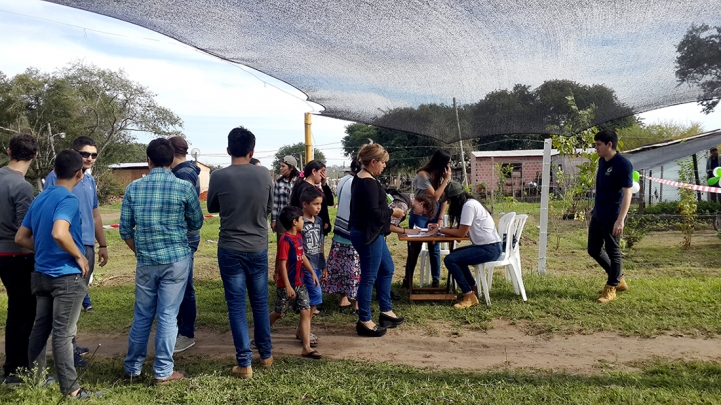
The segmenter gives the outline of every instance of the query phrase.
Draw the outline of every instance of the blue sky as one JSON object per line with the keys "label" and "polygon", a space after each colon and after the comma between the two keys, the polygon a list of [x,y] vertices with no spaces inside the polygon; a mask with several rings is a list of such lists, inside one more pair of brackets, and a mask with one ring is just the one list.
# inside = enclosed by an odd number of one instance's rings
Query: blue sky
{"label": "blue sky", "polygon": [[[270,166],[275,152],[280,146],[304,141],[304,112],[320,112],[321,106],[308,102],[302,92],[246,67],[225,62],[156,33],[124,22],[74,9],[33,0],[0,0],[0,71],[11,77],[31,66],[49,72],[80,59],[104,68],[125,70],[129,77],[157,94],[157,100],[180,116],[185,124],[184,131],[190,143],[201,150],[201,161],[213,164],[226,164],[230,161],[225,154],[226,138],[229,129],[243,124],[257,135],[256,155],[264,165]],[[342,155],[340,141],[349,122],[314,115],[313,128],[314,141],[329,159],[329,165],[348,163],[348,159]],[[700,113],[700,107],[693,103],[640,114],[646,123],[673,122],[684,124],[700,122],[706,130],[721,128],[721,109],[709,116]],[[150,136],[140,136],[139,141],[150,141]]]}

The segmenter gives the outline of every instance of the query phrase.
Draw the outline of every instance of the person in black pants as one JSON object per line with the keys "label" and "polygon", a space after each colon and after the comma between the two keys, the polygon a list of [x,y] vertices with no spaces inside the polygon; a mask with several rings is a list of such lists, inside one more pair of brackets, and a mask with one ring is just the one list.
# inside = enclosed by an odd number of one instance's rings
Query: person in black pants
{"label": "person in black pants", "polygon": [[28,134],[20,134],[12,137],[9,144],[8,153],[11,159],[8,165],[0,169],[0,277],[8,295],[7,317],[5,331],[5,357],[3,382],[11,384],[23,382],[17,375],[21,370],[29,368],[28,355],[28,344],[34,321],[36,308],[36,299],[31,290],[31,277],[34,267],[34,255],[31,250],[25,249],[14,243],[15,235],[34,197],[34,188],[24,177],[32,161],[36,157],[38,150],[36,138]]}
{"label": "person in black pants", "polygon": [[633,182],[632,177],[633,168],[630,162],[616,151],[618,140],[616,133],[612,130],[605,130],[595,134],[595,146],[599,159],[596,181],[595,205],[589,227],[588,238],[588,254],[598,262],[608,275],[607,281],[597,301],[601,303],[608,303],[616,298],[616,292],[628,290],[628,286],[622,274],[621,263],[620,239],[623,232],[625,220],[630,206],[632,195],[631,187]]}
{"label": "person in black pants", "polygon": [[[718,148],[714,147],[710,149],[710,156],[707,161],[706,168],[707,178],[715,177],[713,174],[714,169],[720,166]],[[718,193],[709,193],[709,200],[713,202],[719,202]],[[717,182],[715,187],[721,187]]]}

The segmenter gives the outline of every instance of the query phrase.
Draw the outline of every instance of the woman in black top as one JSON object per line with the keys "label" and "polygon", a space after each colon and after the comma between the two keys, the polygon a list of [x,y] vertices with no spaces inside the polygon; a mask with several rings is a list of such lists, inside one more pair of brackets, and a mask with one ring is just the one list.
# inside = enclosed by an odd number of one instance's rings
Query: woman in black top
{"label": "woman in black top", "polygon": [[[390,216],[401,217],[404,213],[399,208],[391,209],[385,191],[376,178],[385,168],[389,155],[381,145],[371,143],[362,147],[358,154],[358,160],[362,167],[351,185],[350,229],[350,239],[359,256],[361,271],[361,279],[358,289],[358,308],[359,320],[356,326],[357,333],[362,336],[378,337],[384,335],[388,327],[393,328],[403,323],[404,319],[393,314],[390,292],[394,265],[384,237],[390,233]],[[379,326],[371,320],[370,308],[373,286],[377,285],[377,296],[380,307]]]}

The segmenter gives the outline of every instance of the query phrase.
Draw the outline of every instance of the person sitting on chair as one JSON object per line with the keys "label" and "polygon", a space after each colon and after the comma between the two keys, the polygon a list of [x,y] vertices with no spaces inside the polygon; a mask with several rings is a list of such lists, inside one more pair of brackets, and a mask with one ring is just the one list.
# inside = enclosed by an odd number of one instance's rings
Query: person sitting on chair
{"label": "person sitting on chair", "polygon": [[501,239],[495,228],[495,224],[491,215],[485,207],[469,193],[465,192],[460,184],[452,181],[446,187],[444,197],[449,203],[449,223],[455,227],[433,227],[429,230],[431,234],[439,233],[456,237],[470,237],[472,245],[456,249],[444,258],[444,263],[464,294],[462,301],[454,305],[454,308],[463,309],[479,304],[477,285],[468,266],[497,260],[502,252]]}

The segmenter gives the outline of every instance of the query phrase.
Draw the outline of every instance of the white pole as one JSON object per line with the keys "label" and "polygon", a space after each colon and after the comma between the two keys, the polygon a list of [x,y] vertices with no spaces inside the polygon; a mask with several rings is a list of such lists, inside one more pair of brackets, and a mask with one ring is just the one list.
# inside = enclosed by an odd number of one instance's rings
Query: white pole
{"label": "white pole", "polygon": [[538,261],[538,268],[539,274],[544,275],[546,274],[546,256],[548,235],[547,237],[548,221],[549,189],[551,162],[551,152],[552,140],[549,138],[544,140],[544,150],[542,170],[542,190],[541,197],[540,220],[539,246]]}
{"label": "white pole", "polygon": [[467,172],[466,167],[464,150],[461,135],[461,128],[460,124],[458,111],[455,96],[453,99],[453,104],[455,111],[457,122],[459,137],[459,141],[461,152],[462,165],[463,173],[463,185],[468,186]]}

